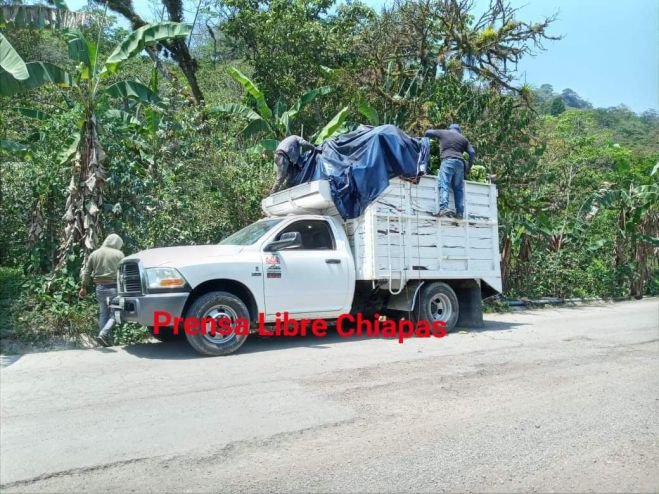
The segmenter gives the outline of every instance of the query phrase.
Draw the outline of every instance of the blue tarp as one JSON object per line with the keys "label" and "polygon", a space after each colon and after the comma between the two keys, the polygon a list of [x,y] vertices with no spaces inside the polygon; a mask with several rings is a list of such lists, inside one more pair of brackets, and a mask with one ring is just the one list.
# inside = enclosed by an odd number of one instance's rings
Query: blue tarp
{"label": "blue tarp", "polygon": [[335,206],[344,219],[356,218],[361,215],[364,209],[388,187],[390,177],[414,178],[425,172],[428,158],[428,140],[412,138],[393,125],[384,125],[379,127],[361,126],[355,130],[323,143],[320,150],[310,151],[301,157],[301,168],[291,181],[293,185],[324,179],[329,180]]}

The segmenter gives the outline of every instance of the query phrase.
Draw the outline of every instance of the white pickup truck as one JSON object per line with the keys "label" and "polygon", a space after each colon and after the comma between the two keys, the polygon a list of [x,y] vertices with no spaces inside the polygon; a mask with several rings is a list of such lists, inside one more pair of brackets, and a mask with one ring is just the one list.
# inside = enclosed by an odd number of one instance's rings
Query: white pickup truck
{"label": "white pickup truck", "polygon": [[[149,249],[124,258],[118,272],[118,296],[110,302],[121,321],[134,321],[153,328],[157,314],[167,313],[173,318],[248,320],[254,329],[259,321],[272,324],[284,312],[295,318],[332,320],[351,312],[399,314],[412,320],[444,321],[448,332],[456,326],[482,326],[481,296],[501,292],[501,283],[496,198],[496,187],[491,184],[467,182],[465,220],[433,217],[438,208],[436,177],[425,176],[416,184],[393,178],[388,188],[355,219],[343,221],[334,207],[328,182],[319,181],[303,184],[270,196],[262,201],[265,217],[214,245],[183,246]],[[200,332],[190,334],[182,330],[192,347],[206,355],[222,355],[234,352],[245,342],[246,335]]]}

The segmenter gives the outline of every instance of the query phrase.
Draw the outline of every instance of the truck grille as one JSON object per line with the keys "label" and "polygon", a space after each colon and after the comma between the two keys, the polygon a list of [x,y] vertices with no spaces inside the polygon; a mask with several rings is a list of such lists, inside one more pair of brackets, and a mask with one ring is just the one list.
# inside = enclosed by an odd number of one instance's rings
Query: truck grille
{"label": "truck grille", "polygon": [[120,268],[120,293],[138,294],[142,294],[142,286],[138,262],[124,262]]}

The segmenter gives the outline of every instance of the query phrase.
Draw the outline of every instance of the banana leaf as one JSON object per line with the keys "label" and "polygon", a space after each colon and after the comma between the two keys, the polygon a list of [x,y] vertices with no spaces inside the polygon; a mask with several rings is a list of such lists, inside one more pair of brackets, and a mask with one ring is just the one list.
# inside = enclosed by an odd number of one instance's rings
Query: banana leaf
{"label": "banana leaf", "polygon": [[119,45],[117,45],[106,61],[103,72],[114,73],[121,63],[138,54],[147,46],[166,39],[186,37],[191,33],[191,27],[185,24],[173,22],[162,22],[154,24],[147,24],[130,33]]}

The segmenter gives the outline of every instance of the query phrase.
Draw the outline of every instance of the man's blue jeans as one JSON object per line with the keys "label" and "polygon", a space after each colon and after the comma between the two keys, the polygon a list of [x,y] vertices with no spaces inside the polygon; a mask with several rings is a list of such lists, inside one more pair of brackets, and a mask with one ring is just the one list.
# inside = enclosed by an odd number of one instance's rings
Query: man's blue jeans
{"label": "man's blue jeans", "polygon": [[456,215],[464,215],[464,162],[459,159],[446,159],[441,162],[440,171],[438,175],[438,182],[440,205],[440,210],[448,209],[449,199],[449,186],[453,190],[455,205]]}
{"label": "man's blue jeans", "polygon": [[106,336],[109,334],[116,321],[108,304],[108,298],[112,298],[117,295],[117,289],[116,285],[106,285],[98,284],[96,287],[96,296],[99,306],[99,320],[98,318],[99,334]]}

